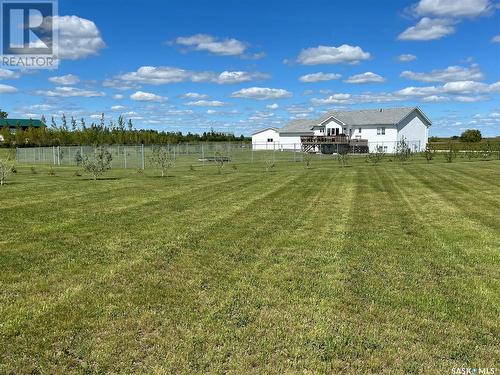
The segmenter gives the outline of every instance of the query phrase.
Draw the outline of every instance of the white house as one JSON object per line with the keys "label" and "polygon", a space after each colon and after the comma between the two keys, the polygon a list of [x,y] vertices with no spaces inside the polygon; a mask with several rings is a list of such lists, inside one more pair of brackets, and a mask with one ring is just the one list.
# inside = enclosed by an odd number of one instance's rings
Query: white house
{"label": "white house", "polygon": [[[379,150],[390,153],[395,152],[398,143],[404,138],[413,152],[424,151],[428,141],[428,130],[432,123],[419,107],[406,107],[404,108],[374,109],[350,111],[332,111],[327,113],[319,119],[308,119],[294,120],[288,123],[280,129],[272,128],[265,129],[252,135],[252,143],[255,150],[269,149],[292,150],[300,151],[302,147],[302,137],[344,137],[350,145],[359,140],[368,145],[369,151]],[[272,143],[271,149],[268,144]]]}

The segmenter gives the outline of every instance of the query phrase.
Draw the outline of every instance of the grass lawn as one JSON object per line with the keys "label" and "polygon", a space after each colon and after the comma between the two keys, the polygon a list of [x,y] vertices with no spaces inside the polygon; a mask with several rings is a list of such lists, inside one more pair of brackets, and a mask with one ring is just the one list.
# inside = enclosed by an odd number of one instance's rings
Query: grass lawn
{"label": "grass lawn", "polygon": [[56,168],[56,176],[48,176],[48,167],[36,166],[37,174],[22,166],[0,191],[0,373],[82,373],[86,372],[141,373],[450,373],[453,367],[500,367],[500,160],[451,163],[384,163],[375,167],[364,163],[341,169],[334,161],[315,162],[307,171],[301,163],[278,164],[273,172],[266,173],[262,165],[241,165],[236,171],[228,167],[218,176],[215,167],[171,170],[169,178],[156,178],[151,171],[113,170],[98,182],[74,175],[75,168]]}

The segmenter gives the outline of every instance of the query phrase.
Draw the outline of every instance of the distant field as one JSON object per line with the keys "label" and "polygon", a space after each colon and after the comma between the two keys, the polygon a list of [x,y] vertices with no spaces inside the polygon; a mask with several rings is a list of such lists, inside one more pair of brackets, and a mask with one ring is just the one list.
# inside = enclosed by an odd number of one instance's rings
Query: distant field
{"label": "distant field", "polygon": [[236,170],[227,165],[219,176],[214,166],[174,169],[168,178],[157,178],[151,169],[140,175],[134,170],[113,170],[98,182],[74,176],[75,168],[56,168],[56,176],[48,176],[48,166],[36,166],[36,175],[23,165],[0,192],[1,232],[0,249],[0,373],[278,373],[451,373],[451,367],[500,367],[500,160],[426,164],[422,160],[402,166],[396,162],[372,166],[359,159],[350,167],[342,168],[333,160],[314,161],[308,170],[300,162],[278,163],[274,171],[265,173],[263,164],[239,165]]}

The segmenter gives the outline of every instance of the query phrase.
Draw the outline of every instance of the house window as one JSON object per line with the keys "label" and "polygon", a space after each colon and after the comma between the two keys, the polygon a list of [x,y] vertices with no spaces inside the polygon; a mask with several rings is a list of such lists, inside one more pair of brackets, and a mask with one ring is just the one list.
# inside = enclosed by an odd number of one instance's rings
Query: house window
{"label": "house window", "polygon": [[358,133],[361,133],[362,132],[362,128],[358,128]]}
{"label": "house window", "polygon": [[385,127],[378,127],[377,130],[377,135],[385,135]]}
{"label": "house window", "polygon": [[272,143],[273,142],[273,138],[268,138],[267,141],[268,143]]}

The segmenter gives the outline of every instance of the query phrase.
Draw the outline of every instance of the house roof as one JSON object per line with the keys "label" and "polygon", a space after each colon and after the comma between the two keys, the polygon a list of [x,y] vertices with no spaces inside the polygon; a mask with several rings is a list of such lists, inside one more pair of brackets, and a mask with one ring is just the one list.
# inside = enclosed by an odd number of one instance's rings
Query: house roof
{"label": "house roof", "polygon": [[252,132],[252,136],[258,134],[267,130],[273,130],[277,132],[279,132],[279,129],[275,127],[266,127],[268,128],[261,129],[253,133]]}
{"label": "house roof", "polygon": [[37,127],[41,127],[43,124],[40,120],[36,119],[17,119],[10,118],[6,119],[0,119],[0,128],[6,126],[13,128],[17,127],[18,125],[24,128],[26,128],[30,126]]}
{"label": "house roof", "polygon": [[318,121],[317,119],[297,119],[289,122],[279,130],[281,134],[282,133],[296,133],[311,132],[311,127],[315,125]]}
{"label": "house roof", "polygon": [[394,125],[399,123],[417,108],[415,107],[403,107],[399,108],[373,109],[350,111],[333,111],[329,112],[320,119],[320,124],[329,118],[333,117],[343,122],[344,124],[352,126],[365,125]]}

